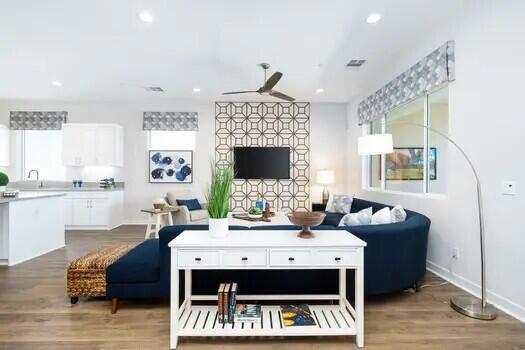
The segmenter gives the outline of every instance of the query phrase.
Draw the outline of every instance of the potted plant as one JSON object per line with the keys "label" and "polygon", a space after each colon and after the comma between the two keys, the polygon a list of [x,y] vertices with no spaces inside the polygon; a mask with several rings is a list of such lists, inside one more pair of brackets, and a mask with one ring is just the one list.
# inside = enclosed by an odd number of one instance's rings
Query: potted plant
{"label": "potted plant", "polygon": [[0,172],[0,192],[4,192],[6,190],[6,186],[7,186],[9,182],[9,178],[6,173]]}
{"label": "potted plant", "polygon": [[226,236],[228,232],[228,215],[230,207],[231,189],[233,178],[233,166],[219,167],[212,165],[211,170],[211,180],[206,197],[208,204],[207,210],[209,215],[209,229],[210,235],[214,238],[222,238]]}

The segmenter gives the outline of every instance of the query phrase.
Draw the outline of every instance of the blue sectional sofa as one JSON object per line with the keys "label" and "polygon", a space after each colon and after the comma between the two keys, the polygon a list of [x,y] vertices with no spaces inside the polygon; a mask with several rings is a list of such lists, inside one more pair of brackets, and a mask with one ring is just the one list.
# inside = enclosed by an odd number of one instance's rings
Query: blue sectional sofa
{"label": "blue sectional sofa", "polygon": [[[426,269],[427,244],[430,221],[426,216],[409,210],[405,222],[390,224],[343,227],[337,226],[343,214],[328,213],[323,223],[314,229],[319,230],[345,230],[368,242],[365,251],[365,294],[370,295],[387,293],[402,290],[413,286],[422,279]],[[170,249],[167,244],[184,230],[208,230],[207,225],[176,225],[164,227],[159,234],[160,238],[144,241],[108,267],[106,272],[107,296],[113,300],[113,311],[116,312],[116,300],[123,298],[153,298],[168,297],[170,293]],[[194,270],[192,281],[194,294],[215,294],[219,283],[226,281],[237,281],[243,294],[274,293],[282,294],[327,293],[336,293],[338,284],[338,275],[336,270],[258,270],[200,271]],[[352,207],[352,213],[371,206],[374,213],[387,205],[355,198]],[[231,226],[230,230],[264,230],[287,229],[300,230],[297,225],[256,227]],[[353,271],[348,271],[347,290],[351,299],[353,291]],[[180,288],[181,302],[184,293]],[[180,277],[182,281],[184,277],[182,273]]]}

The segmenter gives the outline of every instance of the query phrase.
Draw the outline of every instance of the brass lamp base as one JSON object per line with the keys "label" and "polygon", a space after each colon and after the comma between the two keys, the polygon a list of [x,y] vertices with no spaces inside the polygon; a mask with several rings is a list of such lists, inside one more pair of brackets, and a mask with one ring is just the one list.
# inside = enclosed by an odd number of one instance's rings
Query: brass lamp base
{"label": "brass lamp base", "polygon": [[487,303],[483,309],[481,300],[475,297],[468,295],[458,295],[460,296],[455,296],[450,299],[450,305],[455,311],[464,315],[475,319],[484,320],[494,320],[497,316],[497,310],[491,305]]}

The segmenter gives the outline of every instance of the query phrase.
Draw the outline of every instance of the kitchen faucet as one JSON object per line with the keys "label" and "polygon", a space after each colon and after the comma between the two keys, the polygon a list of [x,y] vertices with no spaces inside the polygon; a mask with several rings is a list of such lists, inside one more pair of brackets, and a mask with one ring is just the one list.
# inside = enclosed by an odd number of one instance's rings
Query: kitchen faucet
{"label": "kitchen faucet", "polygon": [[41,180],[39,183],[39,174],[38,170],[34,169],[31,169],[28,173],[28,179],[32,178],[31,177],[32,172],[34,172],[36,173],[36,177],[37,185],[40,189],[41,188],[43,187],[43,183]]}

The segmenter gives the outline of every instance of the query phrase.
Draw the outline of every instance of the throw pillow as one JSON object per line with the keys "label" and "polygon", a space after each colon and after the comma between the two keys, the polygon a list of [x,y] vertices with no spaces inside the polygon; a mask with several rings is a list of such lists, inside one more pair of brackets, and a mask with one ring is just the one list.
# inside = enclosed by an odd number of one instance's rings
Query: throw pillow
{"label": "throw pillow", "polygon": [[372,215],[371,223],[372,225],[379,224],[388,224],[392,222],[391,219],[390,207],[385,207],[383,208]]}
{"label": "throw pillow", "polygon": [[176,201],[179,206],[186,206],[188,209],[190,211],[202,209],[202,208],[198,200],[198,199],[181,200],[177,199]]}
{"label": "throw pillow", "polygon": [[364,209],[356,213],[350,213],[345,215],[341,220],[339,224],[339,226],[351,226],[364,225],[368,225],[371,223],[372,215],[372,207],[371,207]]}
{"label": "throw pillow", "polygon": [[392,208],[390,212],[391,216],[391,222],[394,223],[401,222],[405,221],[407,216],[406,212],[402,206],[402,205],[399,204]]}
{"label": "throw pillow", "polygon": [[354,195],[334,195],[330,196],[326,209],[327,212],[339,213],[346,214],[350,213],[351,207],[353,200]]}

